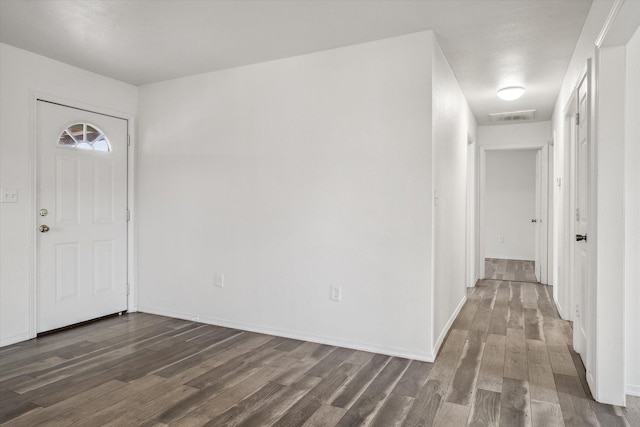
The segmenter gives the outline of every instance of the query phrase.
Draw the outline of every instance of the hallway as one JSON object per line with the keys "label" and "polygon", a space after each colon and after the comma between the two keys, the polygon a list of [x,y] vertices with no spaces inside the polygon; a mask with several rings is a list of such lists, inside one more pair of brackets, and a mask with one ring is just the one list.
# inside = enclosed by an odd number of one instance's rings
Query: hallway
{"label": "hallway", "polygon": [[628,409],[595,403],[590,396],[581,362],[571,347],[571,326],[559,319],[550,296],[551,288],[540,284],[484,280],[472,289],[434,364],[270,336],[141,313],[114,317],[0,349],[0,424],[11,426],[59,425],[246,426],[344,426],[367,425],[388,427],[393,425],[488,426],[640,426],[640,398],[628,402]]}

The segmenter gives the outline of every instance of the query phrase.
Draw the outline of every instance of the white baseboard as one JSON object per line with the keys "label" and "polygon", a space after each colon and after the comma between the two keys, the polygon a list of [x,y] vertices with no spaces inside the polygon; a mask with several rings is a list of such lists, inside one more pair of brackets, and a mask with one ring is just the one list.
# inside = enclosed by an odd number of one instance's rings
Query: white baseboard
{"label": "white baseboard", "polygon": [[471,288],[476,286],[476,285],[479,280],[479,276],[476,275],[473,279],[472,282],[467,285],[467,288]]}
{"label": "white baseboard", "polygon": [[7,346],[32,339],[35,337],[31,336],[27,331],[27,333],[23,333],[0,339],[0,347],[4,347]]}
{"label": "white baseboard", "polygon": [[382,346],[377,344],[354,342],[337,338],[305,333],[300,331],[294,331],[246,323],[208,317],[199,317],[188,313],[176,312],[176,311],[138,306],[138,312],[146,313],[199,322],[229,328],[299,340],[363,351],[428,362],[434,362],[435,354],[424,354],[418,353],[405,349]]}
{"label": "white baseboard", "polygon": [[466,294],[465,294],[461,301],[447,322],[440,334],[434,345],[432,352],[434,360],[448,332],[459,313],[467,299]]}
{"label": "white baseboard", "polygon": [[513,256],[495,256],[485,255],[485,260],[489,258],[494,259],[508,260],[525,261],[530,261],[534,262],[536,260],[533,260],[527,257]]}
{"label": "white baseboard", "polygon": [[633,385],[627,384],[625,390],[626,394],[628,395],[640,397],[640,385]]}

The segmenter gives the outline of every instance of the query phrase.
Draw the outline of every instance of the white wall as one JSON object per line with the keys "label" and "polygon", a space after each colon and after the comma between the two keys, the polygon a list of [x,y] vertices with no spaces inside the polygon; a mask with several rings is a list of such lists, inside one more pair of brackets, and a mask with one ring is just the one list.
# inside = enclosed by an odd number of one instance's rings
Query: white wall
{"label": "white wall", "polygon": [[434,45],[433,64],[433,184],[439,202],[434,207],[433,223],[434,307],[434,336],[437,348],[445,336],[452,319],[452,314],[456,313],[465,299],[466,293],[465,275],[466,263],[466,227],[467,145],[468,133],[475,141],[477,125],[455,77],[436,41]]}
{"label": "white wall", "polygon": [[34,331],[32,323],[33,317],[31,312],[33,275],[33,237],[32,222],[35,215],[33,188],[34,184],[33,161],[34,96],[39,93],[46,98],[103,111],[119,112],[127,116],[134,114],[137,108],[137,89],[133,86],[115,81],[5,44],[0,45],[0,188],[18,188],[19,198],[17,203],[0,203],[0,345],[5,345],[31,338]]}
{"label": "white wall", "polygon": [[536,158],[537,150],[502,150],[498,151],[487,151],[486,156],[485,207],[486,216],[484,224],[485,228],[485,258],[491,258],[530,260],[535,260],[535,236],[536,224],[531,223],[531,219],[536,217]]}
{"label": "white wall", "polygon": [[547,145],[551,138],[551,122],[547,121],[540,122],[500,125],[478,126],[478,144],[482,147],[507,147],[517,145]]}
{"label": "white wall", "polygon": [[[434,358],[431,331],[432,226],[430,189],[432,185],[431,126],[431,70],[432,32],[421,33],[144,86],[140,88],[139,162],[137,166],[139,215],[139,309],[219,324],[429,360]],[[334,302],[329,298],[330,285],[342,286],[342,302]],[[224,274],[225,288],[214,287],[215,273]]]}
{"label": "white wall", "polygon": [[626,333],[625,339],[626,345],[626,386],[627,392],[640,396],[640,338],[640,283],[640,214],[640,147],[640,82],[640,29],[638,29],[626,47],[626,130],[625,177],[626,184],[625,193],[625,271]]}
{"label": "white wall", "polygon": [[[624,396],[622,384],[624,384],[624,326],[625,224],[625,111],[625,46],[600,49],[597,67],[598,93],[596,108],[597,126],[596,137],[594,142],[597,155],[597,175],[595,181],[597,198],[596,249],[597,268],[595,281],[597,297],[597,326],[595,330],[597,371],[594,373],[597,377],[596,395],[598,399],[611,404],[623,404]],[[606,367],[606,373],[601,367]]]}

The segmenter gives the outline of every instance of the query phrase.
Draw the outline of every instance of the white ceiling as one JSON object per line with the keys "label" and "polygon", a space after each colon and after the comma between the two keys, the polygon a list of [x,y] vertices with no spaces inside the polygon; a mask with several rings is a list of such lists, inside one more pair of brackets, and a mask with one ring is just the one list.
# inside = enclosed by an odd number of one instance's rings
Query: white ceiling
{"label": "white ceiling", "polygon": [[[489,125],[488,113],[532,109],[538,110],[536,120],[549,120],[567,66],[590,7],[592,0],[433,0],[339,1],[295,0],[276,1],[138,0],[0,0],[0,41],[122,81],[139,85],[243,65],[320,51],[429,29],[433,29],[479,123]],[[498,99],[494,93],[499,87],[522,84],[528,90],[520,100],[508,102]]]}

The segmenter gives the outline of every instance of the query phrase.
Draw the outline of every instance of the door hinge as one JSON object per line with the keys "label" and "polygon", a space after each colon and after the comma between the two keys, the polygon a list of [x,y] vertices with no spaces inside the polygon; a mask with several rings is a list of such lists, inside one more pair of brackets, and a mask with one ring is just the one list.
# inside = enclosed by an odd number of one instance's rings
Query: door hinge
{"label": "door hinge", "polygon": [[131,284],[127,283],[126,288],[126,294],[129,295],[130,295],[130,285]]}
{"label": "door hinge", "polygon": [[579,125],[580,121],[580,117],[579,113],[576,113],[576,125]]}
{"label": "door hinge", "polygon": [[579,221],[580,219],[580,212],[579,208],[576,208],[575,211],[575,221]]}
{"label": "door hinge", "polygon": [[127,221],[130,221],[131,216],[130,214],[130,210],[127,209],[126,215]]}
{"label": "door hinge", "polygon": [[130,146],[131,144],[130,140],[130,136],[128,133],[127,138],[127,146]]}

